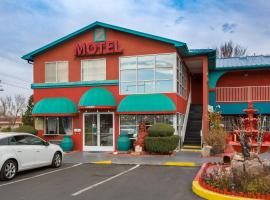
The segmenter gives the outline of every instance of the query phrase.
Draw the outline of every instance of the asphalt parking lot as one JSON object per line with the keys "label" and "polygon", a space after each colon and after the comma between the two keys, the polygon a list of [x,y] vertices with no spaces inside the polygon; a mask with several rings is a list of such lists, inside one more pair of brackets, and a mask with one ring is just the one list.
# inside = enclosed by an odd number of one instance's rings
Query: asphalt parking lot
{"label": "asphalt parking lot", "polygon": [[86,164],[64,164],[61,168],[57,169],[47,168],[43,168],[20,173],[14,180],[7,182],[0,182],[0,199],[7,200],[87,200],[93,199],[106,200],[110,199],[121,200],[150,199],[161,200],[193,200],[201,199],[191,192],[191,184],[194,177],[199,168],[191,167],[156,166],[128,165],[108,165]]}

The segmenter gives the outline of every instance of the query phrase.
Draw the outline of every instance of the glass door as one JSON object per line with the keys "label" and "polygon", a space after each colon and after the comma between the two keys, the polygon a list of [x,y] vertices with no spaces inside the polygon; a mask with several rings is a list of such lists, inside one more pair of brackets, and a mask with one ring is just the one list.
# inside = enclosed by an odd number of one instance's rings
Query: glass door
{"label": "glass door", "polygon": [[98,144],[98,130],[97,128],[98,124],[97,119],[98,115],[96,114],[86,114],[84,117],[84,142],[85,146],[97,146]]}
{"label": "glass door", "polygon": [[84,150],[87,151],[113,151],[114,149],[114,117],[113,113],[85,113],[84,116]]}

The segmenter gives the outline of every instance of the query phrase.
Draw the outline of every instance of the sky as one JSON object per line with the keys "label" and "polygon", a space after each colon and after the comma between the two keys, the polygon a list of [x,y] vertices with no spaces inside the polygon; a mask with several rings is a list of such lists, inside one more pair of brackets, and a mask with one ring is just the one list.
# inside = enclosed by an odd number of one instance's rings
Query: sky
{"label": "sky", "polygon": [[21,59],[21,56],[94,22],[99,21],[181,41],[186,43],[190,49],[197,48],[214,48],[225,42],[230,40],[248,49],[248,55],[270,55],[270,0],[264,0],[165,0],[62,0],[0,0],[0,72],[1,88],[5,90],[0,92],[0,98],[9,95],[22,94],[28,97],[32,92],[30,85],[32,82],[32,65]]}

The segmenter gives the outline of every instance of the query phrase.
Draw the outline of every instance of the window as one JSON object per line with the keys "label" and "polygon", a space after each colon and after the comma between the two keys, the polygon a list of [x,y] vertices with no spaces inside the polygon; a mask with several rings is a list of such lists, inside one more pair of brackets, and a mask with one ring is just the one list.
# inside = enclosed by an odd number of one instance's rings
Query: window
{"label": "window", "polygon": [[[17,135],[19,136],[14,136],[14,140],[16,143],[16,145],[44,145],[45,143],[44,141],[34,136],[28,135]],[[12,142],[11,140],[10,144]]]}
{"label": "window", "polygon": [[136,138],[138,133],[138,129],[139,123],[144,122],[146,125],[146,127],[150,127],[152,125],[156,123],[165,123],[169,124],[173,126],[173,120],[175,115],[120,115],[120,133],[125,133],[129,134],[131,138]]}
{"label": "window", "polygon": [[66,61],[60,61],[58,62],[49,62],[45,63],[45,82],[68,82],[68,62]]}
{"label": "window", "polygon": [[173,72],[175,68],[176,64],[176,54],[160,54],[158,55],[150,55],[142,56],[124,57],[120,58],[120,93],[123,94],[146,93],[173,92],[174,90],[174,79]]}
{"label": "window", "polygon": [[104,28],[96,28],[94,31],[94,41],[96,42],[105,41],[106,39],[106,33]]}
{"label": "window", "polygon": [[81,63],[81,67],[82,81],[89,81],[102,80],[106,80],[106,60],[104,59],[96,59],[92,60],[82,60]]}
{"label": "window", "polygon": [[180,136],[182,131],[182,130],[184,122],[185,115],[180,113],[177,113],[177,132]]}
{"label": "window", "polygon": [[46,130],[45,134],[48,135],[57,135],[62,134],[71,135],[72,133],[72,117],[46,117],[45,120],[45,132]]}
{"label": "window", "polygon": [[0,146],[7,145],[9,145],[9,138],[2,138],[4,139],[0,139]]}
{"label": "window", "polygon": [[187,96],[187,74],[186,69],[184,64],[178,56],[177,61],[177,92],[179,95],[184,97],[185,99]]}

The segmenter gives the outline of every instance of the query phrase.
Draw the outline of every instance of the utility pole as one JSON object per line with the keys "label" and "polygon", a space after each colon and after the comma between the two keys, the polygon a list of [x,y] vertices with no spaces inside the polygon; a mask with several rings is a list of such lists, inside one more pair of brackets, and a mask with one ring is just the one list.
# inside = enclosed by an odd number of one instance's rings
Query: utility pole
{"label": "utility pole", "polygon": [[3,89],[1,84],[2,80],[0,80],[0,92],[3,91],[5,90]]}

